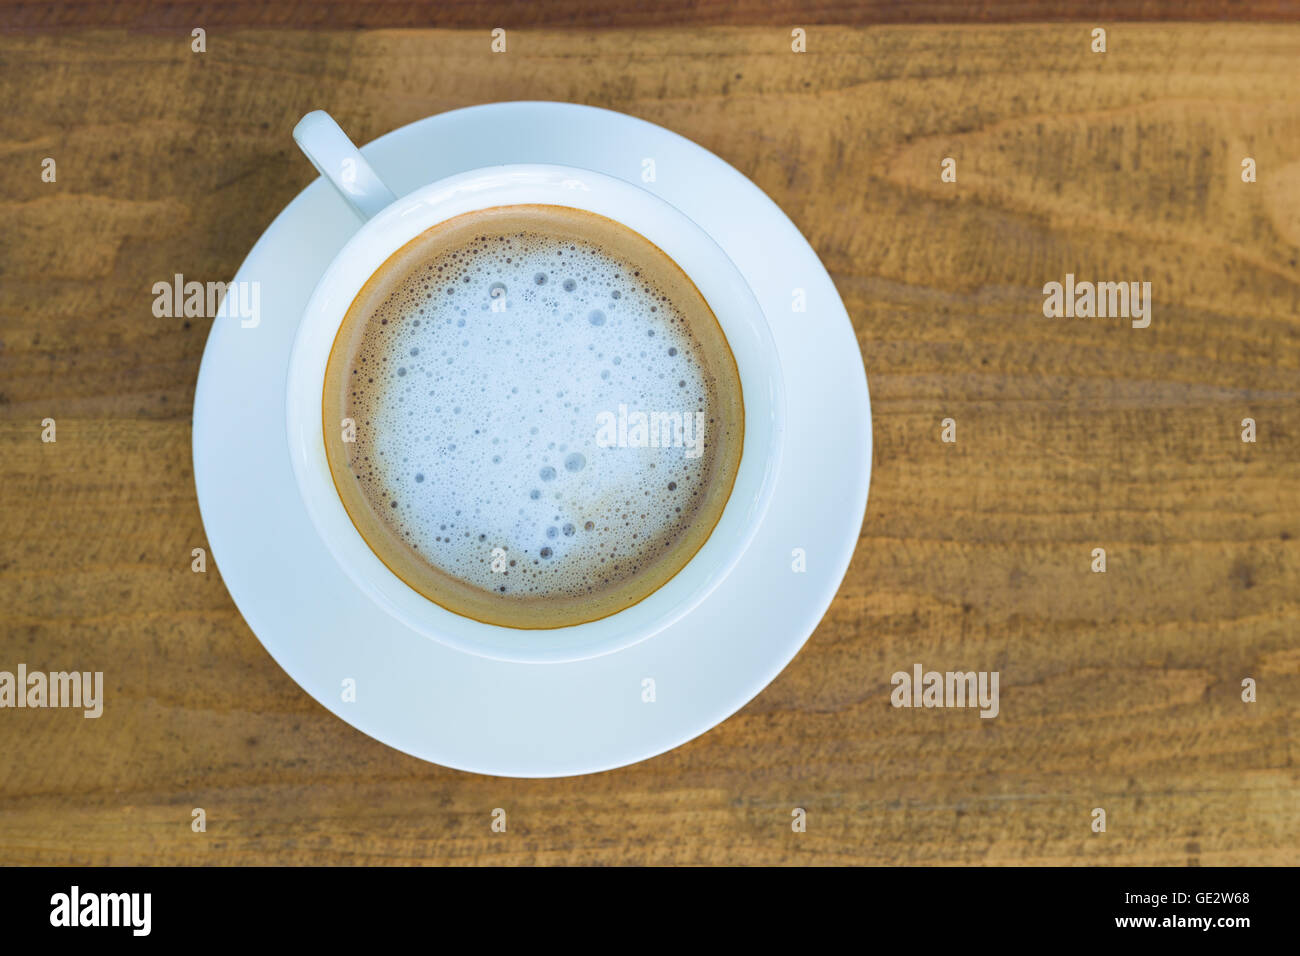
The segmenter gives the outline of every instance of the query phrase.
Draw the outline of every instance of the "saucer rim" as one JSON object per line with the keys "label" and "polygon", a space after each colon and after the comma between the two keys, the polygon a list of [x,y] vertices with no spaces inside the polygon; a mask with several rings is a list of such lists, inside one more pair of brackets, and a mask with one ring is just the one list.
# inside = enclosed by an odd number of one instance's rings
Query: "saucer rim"
{"label": "saucer rim", "polygon": [[[622,745],[620,753],[591,760],[568,756],[523,766],[505,766],[500,758],[476,754],[474,759],[450,756],[429,745],[428,736],[414,742],[412,734],[429,729],[384,725],[384,718],[369,710],[348,710],[310,686],[306,658],[288,662],[299,649],[270,633],[272,625],[260,595],[238,593],[227,578],[227,590],[244,619],[275,662],[313,698],[349,724],[386,745],[423,760],[462,771],[514,778],[549,778],[599,772],[637,763],[681,746],[725,721],[758,695],[791,662],[819,624],[843,583],[864,521],[869,494],[873,445],[868,384],[860,348],[855,348],[844,369],[846,390],[860,390],[861,407],[849,405],[850,414],[860,409],[862,434],[850,433],[843,457],[858,465],[845,489],[849,495],[838,517],[850,531],[837,536],[823,572],[807,579],[818,583],[799,598],[801,624],[776,635],[762,650],[766,666],[755,666],[745,684],[713,699],[703,717],[685,718],[691,725],[687,731],[645,731],[641,743]],[[746,201],[762,207],[780,228],[780,237],[771,243],[809,260],[818,289],[828,292],[829,323],[857,343],[849,317],[825,267],[799,230],[758,186],[711,152],[674,132],[622,113],[576,104],[530,101],[508,101],[467,107],[430,116],[391,131],[362,147],[362,152],[378,169],[387,165],[381,155],[414,134],[479,119],[512,110],[541,111],[555,114],[560,126],[578,116],[623,126],[623,131],[675,143],[699,163],[695,176],[711,172],[729,181],[728,186],[745,194]],[[212,531],[218,503],[203,488],[208,479],[200,476],[200,462],[206,458],[199,445],[211,426],[201,420],[221,369],[216,368],[222,333],[219,319],[210,331],[196,385],[192,437],[196,491],[214,565],[230,554],[216,545]],[[261,264],[264,256],[272,267],[287,258],[275,249],[289,223],[332,187],[318,177],[291,200],[260,236],[241,265],[234,281]],[[706,606],[721,599],[717,593],[663,634],[604,658],[615,661],[639,648],[665,642],[667,633],[690,628],[692,618],[700,618]],[[725,241],[672,196],[662,196],[701,226],[725,251],[752,286],[756,283]],[[574,669],[588,662],[533,664],[496,662],[496,667]],[[798,364],[781,354],[782,369],[788,377]],[[300,280],[306,285],[300,302],[305,303],[316,281],[312,278]],[[453,652],[471,663],[484,660],[463,652]],[[767,313],[767,302],[757,287],[754,292]],[[743,576],[744,559],[731,576]],[[561,160],[537,159],[562,165],[575,165]],[[616,176],[614,171],[597,167],[597,171]],[[762,525],[773,521],[771,508]],[[298,327],[295,317],[289,341]],[[832,355],[830,365],[845,356]],[[773,327],[780,353],[781,338]],[[372,606],[371,615],[384,613]],[[792,467],[787,458],[781,469]],[[787,380],[787,395],[793,390]]]}

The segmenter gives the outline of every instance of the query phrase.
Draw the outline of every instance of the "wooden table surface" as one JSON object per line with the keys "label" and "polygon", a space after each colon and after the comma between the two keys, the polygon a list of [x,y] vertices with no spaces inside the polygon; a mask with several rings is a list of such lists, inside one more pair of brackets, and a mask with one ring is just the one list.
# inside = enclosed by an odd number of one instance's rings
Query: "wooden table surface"
{"label": "wooden table surface", "polygon": [[[200,56],[185,29],[150,33],[70,29],[0,36],[0,670],[103,670],[106,704],[98,721],[64,710],[0,710],[0,863],[653,863],[1294,864],[1300,861],[1300,774],[1294,759],[1300,656],[1300,25],[1109,23],[1108,53],[1089,51],[1091,24],[812,28],[806,55],[791,53],[789,26],[512,31],[506,55],[491,55],[484,29],[321,32],[213,29]],[[154,318],[152,284],[173,275],[227,281],[271,218],[316,175],[289,139],[295,120],[312,108],[328,108],[359,143],[445,109],[505,99],[565,100],[614,108],[676,130],[733,163],[783,207],[822,257],[851,314],[870,380],[876,449],[870,503],[851,568],[831,609],[796,660],[742,712],[678,750],[629,768],[571,780],[532,781],[479,777],[426,764],[378,744],[325,711],[276,665],[238,614],[216,569],[191,573],[191,548],[207,546],[194,492],[190,446],[193,387],[211,320]],[[1001,714],[891,708],[889,675],[919,662],[929,669],[999,671]],[[1121,320],[1044,318],[1042,286],[1069,273],[1082,279],[1150,281],[1154,308],[1147,330]],[[508,808],[508,832],[490,831],[494,807]],[[957,183],[940,182],[942,158],[957,159]],[[957,444],[939,441],[943,418],[957,421]],[[793,807],[807,809],[807,833],[791,832]],[[1257,443],[1240,440],[1243,417],[1257,420]],[[1090,571],[1095,547],[1107,549],[1107,573]],[[41,181],[42,158],[56,158],[57,182]],[[42,419],[57,420],[57,443],[42,443]],[[1257,160],[1258,182],[1241,182],[1245,156]],[[192,808],[206,810],[207,832],[191,831]],[[1107,810],[1106,833],[1091,831],[1094,807]],[[1258,701],[1242,702],[1243,678],[1257,681]]]}

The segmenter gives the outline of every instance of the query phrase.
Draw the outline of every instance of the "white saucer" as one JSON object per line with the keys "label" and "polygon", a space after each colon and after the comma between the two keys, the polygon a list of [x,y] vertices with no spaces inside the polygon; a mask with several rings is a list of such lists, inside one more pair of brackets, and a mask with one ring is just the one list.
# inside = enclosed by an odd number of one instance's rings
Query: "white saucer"
{"label": "white saucer", "polygon": [[[320,274],[360,223],[329,184],[319,178],[293,200],[262,235],[239,270],[235,281],[261,282],[261,324],[243,329],[239,318],[217,318],[211,329],[195,393],[193,435],[196,489],[212,555],[241,614],[276,661],[321,704],[363,732],[399,750],[455,769],[506,776],[545,777],[595,772],[640,761],[680,745],[723,721],[764,688],[792,659],[825,613],[847,569],[865,513],[871,461],[871,424],[866,378],[855,335],[833,284],[812,249],[778,207],[745,177],[705,149],[664,129],[619,113],[569,104],[520,102],[479,106],[430,117],[385,135],[361,151],[398,196],[439,178],[476,167],[518,162],[576,165],[634,182],[677,206],[714,237],[744,274],[769,319],[786,377],[787,416],[782,466],[767,517],[735,570],[696,610],[664,632],[614,654],[572,663],[518,664],[462,653],[411,631],[369,602],[331,558],[307,517],[289,462],[283,413],[287,362],[299,318]],[[642,160],[653,158],[658,182],[641,182]],[[791,311],[795,288],[806,291],[807,312]],[[806,554],[806,572],[792,571],[795,548]],[[344,702],[344,686],[355,680],[355,702]],[[646,679],[653,679],[654,701],[645,702]]]}

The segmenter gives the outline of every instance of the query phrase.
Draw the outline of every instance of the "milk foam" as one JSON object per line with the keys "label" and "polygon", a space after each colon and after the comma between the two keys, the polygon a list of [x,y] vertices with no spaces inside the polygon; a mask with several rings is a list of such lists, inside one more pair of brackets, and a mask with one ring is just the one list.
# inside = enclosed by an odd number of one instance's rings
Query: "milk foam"
{"label": "milk foam", "polygon": [[[432,258],[414,257],[404,278],[373,309],[348,374],[347,414],[358,424],[350,465],[373,510],[426,561],[468,584],[505,597],[583,596],[617,585],[672,547],[696,513],[712,475],[715,419],[715,382],[682,310],[633,264],[589,243],[518,230],[504,235],[482,235]],[[702,451],[681,447],[602,447],[598,424],[621,410],[676,414],[703,422]]]}

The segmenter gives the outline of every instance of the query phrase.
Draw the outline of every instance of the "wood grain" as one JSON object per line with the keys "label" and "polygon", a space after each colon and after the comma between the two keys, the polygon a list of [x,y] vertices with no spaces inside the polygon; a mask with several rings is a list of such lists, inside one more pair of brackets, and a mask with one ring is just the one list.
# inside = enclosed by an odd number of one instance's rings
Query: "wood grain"
{"label": "wood grain", "polygon": [[[112,31],[0,37],[0,581],[0,668],[104,670],[108,704],[99,721],[62,711],[0,710],[0,863],[933,863],[1294,864],[1300,861],[1300,778],[1293,758],[1300,670],[1300,27],[1115,25],[1106,55],[1091,54],[1082,25],[819,30],[806,56],[789,53],[788,31],[752,28],[516,32],[507,55],[492,58],[480,32],[240,32],[215,34],[201,57],[183,39]],[[209,322],[153,318],[151,284],[174,274],[226,280],[279,209],[314,177],[288,135],[307,109],[328,108],[360,142],[429,114],[482,101],[564,99],[618,109],[677,130],[737,165],[785,209],[825,260],[853,318],[872,387],[875,446],[871,501],[855,559],[833,607],[794,664],[741,713],[687,746],[629,769],[564,781],[514,781],[446,771],[387,749],[327,714],[278,668],[242,621],[216,573],[191,574],[189,549],[206,544],[194,496],[189,445],[192,392]],[[999,670],[1002,714],[890,708],[890,674],[918,662],[929,668]],[[1065,276],[1153,283],[1153,324],[1042,317],[1042,285]],[[509,833],[489,832],[492,808],[509,808]],[[1092,548],[1107,548],[1108,573],[1089,572]],[[958,421],[958,444],[939,442],[942,418]],[[1258,160],[1259,182],[1241,183],[1242,157]],[[794,806],[808,809],[808,833],[790,832]],[[958,182],[940,183],[939,162],[957,159]],[[44,156],[57,157],[58,183],[40,181]],[[208,833],[191,833],[191,808],[207,810]],[[1241,702],[1242,678],[1258,680],[1258,703]],[[58,420],[58,443],[40,442],[44,417]],[[1238,438],[1245,416],[1258,420],[1257,444]],[[1096,806],[1109,812],[1105,835],[1088,826]]]}
{"label": "wood grain", "polygon": [[1082,5],[1075,0],[660,0],[651,4],[592,0],[273,0],[113,0],[0,0],[0,32],[44,32],[91,28],[121,28],[136,31],[187,35],[192,28],[341,29],[409,28],[512,29],[535,28],[641,28],[762,25],[786,28],[814,25],[862,26],[875,24],[1088,22],[1100,25],[1136,21],[1261,21],[1294,22],[1300,19],[1298,0],[1103,0]]}

